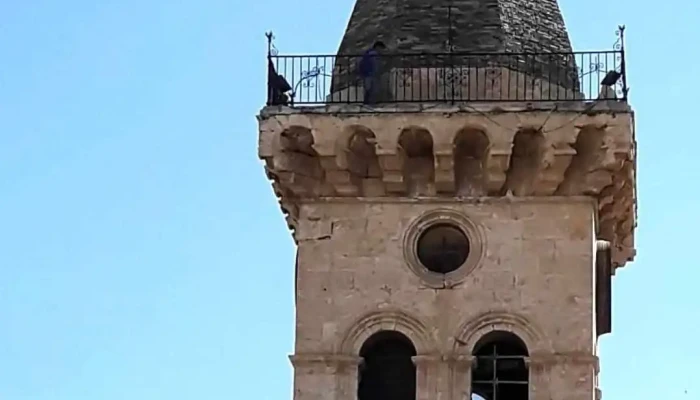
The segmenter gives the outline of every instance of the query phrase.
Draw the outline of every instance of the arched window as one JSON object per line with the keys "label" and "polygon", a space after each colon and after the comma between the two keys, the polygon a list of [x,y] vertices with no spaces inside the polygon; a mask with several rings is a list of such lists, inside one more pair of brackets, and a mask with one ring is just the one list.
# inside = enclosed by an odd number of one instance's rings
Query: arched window
{"label": "arched window", "polygon": [[509,332],[494,331],[481,338],[474,347],[473,354],[476,358],[472,371],[472,398],[481,398],[487,400],[527,400],[529,390],[528,383],[529,373],[525,360],[528,355],[527,348],[520,338]]}
{"label": "arched window", "polygon": [[416,355],[416,349],[408,337],[396,331],[381,331],[368,338],[361,348],[360,355],[364,360],[359,369],[358,400],[416,400],[416,369],[411,358]]}

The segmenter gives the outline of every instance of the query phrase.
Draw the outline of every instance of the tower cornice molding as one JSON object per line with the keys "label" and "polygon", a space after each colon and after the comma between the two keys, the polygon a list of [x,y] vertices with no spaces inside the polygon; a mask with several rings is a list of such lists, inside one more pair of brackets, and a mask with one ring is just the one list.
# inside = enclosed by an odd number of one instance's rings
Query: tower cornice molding
{"label": "tower cornice molding", "polygon": [[427,196],[421,197],[338,197],[308,198],[301,198],[296,200],[297,204],[321,204],[336,203],[341,204],[356,203],[379,204],[438,204],[442,205],[453,204],[457,201],[460,204],[470,204],[474,205],[485,204],[575,204],[575,203],[596,205],[596,199],[588,196],[562,196],[540,197],[535,196],[519,197],[491,197],[487,196],[477,197],[456,197],[452,198],[438,197],[429,197]]}
{"label": "tower cornice molding", "polygon": [[572,351],[570,352],[540,352],[534,353],[527,358],[526,361],[529,366],[536,368],[550,368],[557,365],[574,365],[589,366],[593,368],[596,374],[599,372],[599,357],[589,353],[577,351]]}
{"label": "tower cornice molding", "polygon": [[559,107],[516,113],[495,108],[490,112],[401,112],[344,116],[327,113],[278,115],[260,119],[259,156],[264,160],[267,174],[287,216],[287,224],[294,230],[298,222],[300,204],[323,202],[403,202],[438,203],[541,202],[580,202],[585,196],[596,204],[597,238],[611,242],[613,265],[618,268],[635,256],[634,231],[636,224],[636,143],[633,135],[634,119],[626,103],[620,102],[616,107],[629,112],[618,112],[593,104],[578,111]]}
{"label": "tower cornice molding", "polygon": [[359,104],[331,104],[319,106],[293,107],[276,105],[263,107],[257,117],[258,121],[262,122],[275,117],[297,115],[311,116],[318,115],[332,116],[344,118],[361,117],[369,115],[412,114],[449,114],[475,115],[504,113],[513,114],[525,114],[541,112],[549,112],[554,108],[559,113],[567,113],[576,114],[581,113],[594,114],[635,115],[629,103],[623,102],[603,102],[593,103],[580,101],[551,102],[541,101],[528,103],[520,102],[472,102],[468,104],[430,103],[401,103],[371,106]]}
{"label": "tower cornice molding", "polygon": [[298,367],[317,365],[334,366],[354,366],[361,364],[363,360],[362,357],[344,354],[326,353],[299,353],[288,356],[293,366]]}
{"label": "tower cornice molding", "polygon": [[[548,368],[557,365],[567,364],[578,365],[589,365],[594,367],[597,374],[599,366],[599,357],[585,352],[574,351],[570,352],[537,352],[525,358],[528,365],[533,367]],[[325,353],[299,353],[288,356],[294,367],[306,367],[316,365],[322,365],[331,367],[348,366],[356,366],[362,364],[364,358],[349,354]],[[437,354],[430,353],[426,354],[419,354],[411,358],[416,365],[429,365],[442,363],[460,365],[468,367],[472,365],[476,357],[470,354]]]}

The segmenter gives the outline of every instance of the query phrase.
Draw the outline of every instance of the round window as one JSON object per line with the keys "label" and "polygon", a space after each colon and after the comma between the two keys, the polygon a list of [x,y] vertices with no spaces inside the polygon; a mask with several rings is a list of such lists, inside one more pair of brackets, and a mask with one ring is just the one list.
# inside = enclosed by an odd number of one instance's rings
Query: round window
{"label": "round window", "polygon": [[485,252],[485,244],[483,231],[481,226],[476,224],[465,215],[459,211],[447,209],[436,209],[424,213],[416,218],[407,226],[403,241],[403,249],[407,267],[411,269],[426,285],[437,289],[453,287],[461,282],[480,264]]}
{"label": "round window", "polygon": [[428,227],[420,236],[417,243],[417,253],[418,259],[423,266],[434,273],[446,274],[455,271],[465,263],[468,257],[470,250],[470,244],[467,235],[458,227],[451,224],[441,223]]}

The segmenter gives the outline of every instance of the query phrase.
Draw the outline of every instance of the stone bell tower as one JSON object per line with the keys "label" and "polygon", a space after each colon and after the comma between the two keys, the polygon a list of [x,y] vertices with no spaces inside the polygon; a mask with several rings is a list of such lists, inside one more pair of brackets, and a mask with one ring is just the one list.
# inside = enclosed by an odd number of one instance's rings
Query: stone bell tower
{"label": "stone bell tower", "polygon": [[[294,400],[458,400],[477,398],[492,400],[590,400],[599,399],[597,340],[611,329],[611,274],[634,258],[636,163],[633,112],[627,102],[623,26],[612,51],[573,53],[556,0],[435,0],[358,0],[337,56],[280,55],[270,44],[268,103],[259,116],[259,153],[297,245],[295,350],[290,358],[294,368]],[[367,56],[362,54],[380,39],[386,48]],[[363,59],[374,63],[370,74],[360,71]]]}

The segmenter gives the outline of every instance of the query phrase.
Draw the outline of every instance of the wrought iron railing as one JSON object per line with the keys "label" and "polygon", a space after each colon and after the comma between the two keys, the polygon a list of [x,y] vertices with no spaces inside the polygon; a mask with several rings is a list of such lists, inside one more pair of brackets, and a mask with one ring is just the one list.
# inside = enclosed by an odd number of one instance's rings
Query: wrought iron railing
{"label": "wrought iron railing", "polygon": [[609,100],[626,101],[628,91],[625,73],[624,27],[620,27],[614,50],[561,53],[499,53],[379,54],[372,56],[370,72],[359,66],[368,61],[365,55],[278,55],[271,43],[272,35],[268,34],[270,49],[268,56],[268,105],[311,105],[368,103],[377,104],[388,103],[445,102],[452,103],[475,102],[521,102]]}

